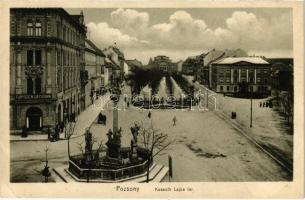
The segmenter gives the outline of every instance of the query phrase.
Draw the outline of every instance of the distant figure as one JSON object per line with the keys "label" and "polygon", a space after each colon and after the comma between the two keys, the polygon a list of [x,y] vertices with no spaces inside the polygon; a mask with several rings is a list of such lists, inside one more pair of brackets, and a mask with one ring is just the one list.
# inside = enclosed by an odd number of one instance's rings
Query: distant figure
{"label": "distant figure", "polygon": [[265,102],[263,102],[263,107],[265,107]]}
{"label": "distant figure", "polygon": [[127,105],[128,109],[130,105],[129,101],[128,100]]}
{"label": "distant figure", "polygon": [[173,121],[173,126],[177,125],[176,124],[176,120],[177,122],[176,116],[174,116]]}
{"label": "distant figure", "polygon": [[259,106],[262,107],[262,103],[261,101]]}
{"label": "distant figure", "polygon": [[269,102],[266,102],[266,107],[269,107]]}
{"label": "distant figure", "polygon": [[149,110],[148,117],[149,118],[151,118],[151,112]]}

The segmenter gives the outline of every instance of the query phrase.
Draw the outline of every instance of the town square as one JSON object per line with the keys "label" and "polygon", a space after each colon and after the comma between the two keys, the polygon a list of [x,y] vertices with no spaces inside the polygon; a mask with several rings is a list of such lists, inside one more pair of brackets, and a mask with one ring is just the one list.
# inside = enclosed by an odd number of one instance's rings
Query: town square
{"label": "town square", "polygon": [[[294,91],[294,61],[292,51],[292,13],[290,9],[282,8],[234,9],[184,9],[117,9],[11,8],[10,13],[10,182],[83,182],[106,183],[131,182],[218,182],[293,181]],[[220,20],[214,20],[217,14]],[[177,187],[177,191],[185,190]]]}

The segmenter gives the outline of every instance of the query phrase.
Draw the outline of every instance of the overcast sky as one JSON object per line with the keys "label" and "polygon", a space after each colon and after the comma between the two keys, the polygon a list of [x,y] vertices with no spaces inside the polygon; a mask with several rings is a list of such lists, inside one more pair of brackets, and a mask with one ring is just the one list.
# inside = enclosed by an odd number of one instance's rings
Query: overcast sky
{"label": "overcast sky", "polygon": [[[153,8],[147,9],[126,9],[122,8],[116,9],[109,9],[101,8],[99,9],[83,9],[85,20],[88,30],[88,38],[93,41],[96,45],[102,49],[116,42],[117,46],[124,52],[126,59],[131,59],[136,58],[146,64],[150,57],[163,54],[170,56],[173,61],[182,60],[189,56],[197,55],[201,53],[206,52],[214,48],[219,49],[241,48],[252,54],[259,55],[263,55],[267,57],[292,57],[292,34],[292,10],[287,8],[262,8],[242,9],[220,8],[169,9],[165,8],[157,9]],[[65,9],[71,14],[76,14],[80,12],[80,9]]]}

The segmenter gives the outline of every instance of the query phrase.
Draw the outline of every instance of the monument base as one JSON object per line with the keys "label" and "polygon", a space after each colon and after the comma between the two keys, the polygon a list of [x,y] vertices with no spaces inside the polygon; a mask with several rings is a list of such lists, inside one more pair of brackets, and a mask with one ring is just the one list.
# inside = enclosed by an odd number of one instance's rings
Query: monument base
{"label": "monument base", "polygon": [[[68,182],[66,183],[73,182],[87,182],[87,180],[85,179],[80,179],[75,176],[70,172],[66,166],[62,166],[62,167],[53,168],[54,173],[53,174],[54,178],[56,182]],[[150,182],[161,182],[166,181],[165,178],[167,176],[168,172],[168,167],[160,164],[153,163],[149,170],[150,178]],[[112,180],[94,179],[90,179],[89,182],[98,183],[109,183],[130,182],[134,182],[141,183],[146,182],[146,172],[144,173],[139,175],[118,180]]]}

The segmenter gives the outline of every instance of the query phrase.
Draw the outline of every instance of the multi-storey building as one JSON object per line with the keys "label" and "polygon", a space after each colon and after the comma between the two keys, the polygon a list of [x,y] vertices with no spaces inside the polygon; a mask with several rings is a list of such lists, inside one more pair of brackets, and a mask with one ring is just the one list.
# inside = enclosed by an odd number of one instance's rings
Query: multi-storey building
{"label": "multi-storey building", "polygon": [[53,127],[57,124],[73,118],[81,111],[81,99],[84,94],[81,89],[82,83],[86,81],[86,77],[83,72],[84,68],[84,54],[86,31],[83,14],[77,15],[69,15],[65,10],[57,8],[15,8],[10,10],[10,108],[11,130],[19,130],[25,127],[29,130],[44,130],[48,127]]}
{"label": "multi-storey building", "polygon": [[154,56],[154,60],[150,59],[148,65],[149,68],[154,68],[160,70],[164,72],[168,72],[170,73],[177,72],[177,64],[172,62],[170,58],[168,56],[160,55],[155,57]]}
{"label": "multi-storey building", "polygon": [[232,93],[230,94],[239,93],[248,93],[252,91],[254,93],[265,94],[269,94],[271,89],[270,84],[270,64],[265,60],[259,57],[228,57],[212,63],[212,89],[217,92],[224,93]]}
{"label": "multi-storey building", "polygon": [[85,103],[86,107],[92,104],[97,97],[101,92],[101,91],[105,86],[104,75],[105,69],[104,71],[105,65],[105,56],[99,48],[94,45],[94,43],[87,39],[85,43],[86,48],[85,49],[85,69],[88,73],[88,82],[85,87]]}

